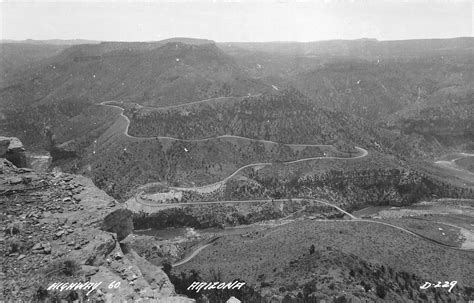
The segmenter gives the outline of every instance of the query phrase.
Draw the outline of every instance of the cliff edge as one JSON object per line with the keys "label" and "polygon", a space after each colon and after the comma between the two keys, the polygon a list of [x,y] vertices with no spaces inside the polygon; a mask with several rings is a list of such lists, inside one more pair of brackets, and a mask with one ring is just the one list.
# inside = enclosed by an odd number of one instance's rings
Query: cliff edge
{"label": "cliff edge", "polygon": [[39,173],[27,168],[19,168],[5,158],[0,158],[0,224],[4,227],[0,236],[1,270],[0,277],[3,291],[0,295],[0,301],[22,301],[49,302],[54,301],[83,302],[89,300],[96,302],[122,302],[126,301],[167,302],[194,302],[194,300],[176,295],[174,287],[162,269],[149,263],[125,244],[119,242],[134,230],[129,212],[123,210],[115,200],[96,187],[91,180],[83,176],[60,173]]}

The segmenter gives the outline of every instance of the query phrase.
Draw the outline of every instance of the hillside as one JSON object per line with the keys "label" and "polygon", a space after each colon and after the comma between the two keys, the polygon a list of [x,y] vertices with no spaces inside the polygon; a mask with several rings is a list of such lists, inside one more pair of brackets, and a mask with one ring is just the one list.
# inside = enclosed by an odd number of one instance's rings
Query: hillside
{"label": "hillside", "polygon": [[467,150],[472,150],[474,142],[474,123],[472,118],[474,115],[474,104],[473,100],[474,96],[472,88],[468,86],[464,87],[455,86],[440,90],[424,102],[406,108],[390,116],[384,124],[388,129],[397,130],[409,141],[413,142],[414,148],[425,149],[430,145],[435,149],[440,146],[445,146]]}
{"label": "hillside", "polygon": [[[352,110],[355,114],[365,117],[375,115],[382,121],[387,115],[400,110],[407,106],[426,99],[440,91],[447,88],[472,85],[474,78],[472,71],[473,61],[468,57],[456,59],[440,56],[411,59],[394,59],[362,61],[349,60],[346,62],[342,61],[326,64],[322,67],[299,75],[295,85],[310,96],[320,96],[319,100],[326,104],[331,100],[337,107],[349,106],[348,110]],[[361,102],[359,111],[355,108],[356,100]]]}
{"label": "hillside", "polygon": [[[219,274],[224,280],[238,278],[245,281],[249,286],[268,298],[289,296],[295,299],[309,296],[318,299],[334,300],[340,296],[350,297],[355,296],[360,300],[366,299],[372,302],[381,299],[391,302],[416,302],[420,299],[424,300],[459,301],[466,300],[472,296],[473,253],[451,250],[418,239],[390,227],[373,225],[365,222],[305,220],[281,226],[269,231],[253,232],[245,238],[239,235],[222,237],[217,240],[189,262],[172,270],[177,277],[183,271],[187,276],[192,269],[206,280],[211,278],[213,272]],[[456,277],[458,284],[456,290],[450,293],[445,290],[422,290],[418,287],[425,281],[452,280],[452,276]],[[310,252],[311,244],[315,246],[314,253]]]}
{"label": "hillside", "polygon": [[[384,135],[398,152],[418,157],[438,156],[451,150],[467,148],[458,144],[469,139],[470,133],[470,122],[463,118],[457,123],[447,116],[453,104],[458,108],[453,110],[468,116],[472,111],[469,93],[474,83],[472,52],[474,41],[471,37],[454,39],[391,41],[361,40],[347,41],[343,40],[301,43],[291,42],[259,43],[223,43],[218,45],[225,51],[232,55],[250,73],[277,87],[293,86],[315,103],[343,112],[353,117],[360,117],[386,132]],[[432,125],[431,116],[441,116],[443,128],[431,128],[430,133],[414,130],[412,125]],[[417,134],[404,143],[400,138],[414,131]],[[431,108],[427,113],[420,113],[426,106]],[[431,107],[433,103],[437,104],[437,109]],[[391,124],[387,131],[386,123]],[[397,123],[392,121],[402,119]]]}
{"label": "hillside", "polygon": [[[41,131],[47,126],[58,126],[60,121],[78,114],[93,103],[117,99],[124,101],[131,101],[154,106],[178,104],[221,96],[240,96],[264,91],[268,88],[258,80],[248,77],[238,66],[231,57],[222,52],[213,44],[185,44],[180,42],[156,43],[115,43],[110,42],[92,45],[76,45],[65,50],[60,54],[45,61],[39,66],[28,71],[23,78],[0,90],[0,109],[5,119],[1,122],[5,133],[14,133],[16,127],[33,130],[31,134],[18,134],[26,145],[37,144],[41,137]],[[54,109],[61,105],[67,112],[58,112]]]}
{"label": "hillside", "polygon": [[[161,182],[161,189],[153,190],[143,186],[140,194],[141,202],[128,201],[139,209],[142,202],[147,205],[155,205],[159,203],[181,202],[210,201],[228,201],[262,199],[288,199],[302,197],[313,197],[323,199],[350,211],[356,210],[369,206],[406,206],[436,196],[440,197],[463,198],[474,198],[474,182],[467,183],[466,180],[458,180],[452,176],[444,175],[437,171],[427,163],[418,166],[411,163],[401,162],[372,151],[367,157],[343,159],[327,159],[321,158],[316,160],[284,164],[276,162],[272,165],[249,167],[241,171],[234,177],[228,180],[223,184],[218,184],[200,189],[192,188],[172,188],[176,199],[168,198],[165,184]],[[148,206],[142,208],[149,210]]]}
{"label": "hillside", "polygon": [[68,47],[67,45],[44,43],[37,45],[30,43],[32,41],[27,41],[24,43],[2,42],[0,44],[0,87],[2,87],[10,80],[16,76],[18,77],[20,73],[27,73],[31,68],[36,66],[41,60],[55,56]]}
{"label": "hillside", "polygon": [[[204,185],[222,180],[243,166],[254,163],[292,161],[305,158],[331,156],[350,157],[351,155],[344,152],[340,152],[329,147],[315,147],[297,148],[282,144],[266,143],[240,138],[225,137],[209,140],[193,142],[186,142],[167,139],[146,139],[126,138],[115,123],[93,143],[91,138],[87,140],[92,144],[87,148],[78,150],[78,158],[56,163],[66,169],[90,175],[96,184],[118,199],[128,198],[131,190],[146,183],[162,181],[169,185],[182,186]],[[71,142],[70,147],[76,144]]]}
{"label": "hillside", "polygon": [[[130,197],[130,190],[147,183],[163,181],[170,185],[185,186],[204,185],[222,180],[246,165],[257,163],[279,163],[309,158],[328,157],[348,158],[357,156],[359,152],[352,147],[361,143],[373,145],[370,134],[364,134],[361,124],[333,111],[315,107],[295,91],[284,91],[280,93],[243,99],[237,98],[198,103],[187,106],[161,110],[145,107],[138,107],[142,111],[133,115],[128,133],[135,136],[126,136],[128,122],[125,117],[117,115],[118,109],[105,105],[97,105],[92,109],[76,116],[63,125],[52,130],[57,148],[63,148],[75,152],[76,158],[63,161],[56,159],[56,164],[67,170],[91,176],[98,186],[117,198],[124,199]],[[137,107],[129,106],[127,111],[133,111]],[[135,129],[141,129],[142,133],[133,133]],[[224,124],[229,121],[233,121],[229,127]],[[172,139],[172,135],[185,140]],[[143,117],[136,122],[134,117]],[[283,144],[288,142],[302,145]],[[156,116],[164,113],[164,118]],[[262,139],[276,140],[271,142]],[[216,120],[217,115],[222,119]]]}
{"label": "hillside", "polygon": [[367,145],[376,138],[376,133],[361,121],[353,118],[340,112],[316,105],[294,88],[280,91],[236,100],[208,104],[203,103],[198,106],[188,106],[163,110],[150,108],[129,109],[126,113],[131,121],[129,131],[131,135],[140,137],[165,136],[194,140],[225,135],[235,135],[254,139],[267,140],[284,143],[317,144],[333,144],[339,141],[350,144]]}
{"label": "hillside", "polygon": [[[69,142],[64,146],[76,152],[77,158],[73,160],[56,162],[65,169],[91,176],[96,184],[118,199],[125,200],[140,186],[148,183],[163,182],[168,186],[202,186],[223,180],[244,166],[254,163],[275,163],[257,172],[249,168],[238,173],[249,180],[229,180],[224,189],[204,195],[204,199],[220,199],[224,200],[283,197],[294,197],[311,194],[323,196],[350,209],[376,204],[407,205],[434,194],[453,197],[468,197],[473,194],[470,186],[445,177],[437,178],[435,172],[424,172],[421,168],[430,167],[398,159],[396,155],[388,156],[381,153],[390,153],[394,143],[359,120],[351,119],[340,113],[316,106],[296,91],[286,90],[277,93],[246,98],[224,98],[182,106],[161,109],[121,104],[128,109],[124,112],[131,118],[128,133],[134,136],[126,136],[128,122],[125,117],[116,115],[121,110],[105,105],[97,106],[86,115],[78,115],[71,126],[78,134],[67,128],[55,130],[57,142]],[[352,147],[359,145],[371,148],[368,159],[357,159],[347,161],[323,159],[332,156],[348,158],[358,155]],[[321,146],[303,146],[283,144],[259,140],[269,139],[278,142],[324,144]],[[314,157],[324,158],[281,166],[280,163]],[[199,195],[191,193],[189,199],[202,199]],[[87,128],[77,126],[84,121],[88,121]],[[402,145],[401,156],[406,152],[408,146]],[[301,180],[308,177],[313,179],[308,184]],[[83,138],[79,133],[88,133]]]}

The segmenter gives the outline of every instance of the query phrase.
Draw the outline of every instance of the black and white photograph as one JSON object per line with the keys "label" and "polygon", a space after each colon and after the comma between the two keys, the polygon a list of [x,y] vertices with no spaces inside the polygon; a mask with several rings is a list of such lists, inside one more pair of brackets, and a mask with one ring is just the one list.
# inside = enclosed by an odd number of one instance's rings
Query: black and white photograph
{"label": "black and white photograph", "polygon": [[97,303],[384,303],[474,303],[474,2],[470,0],[145,0],[0,0],[0,302]]}

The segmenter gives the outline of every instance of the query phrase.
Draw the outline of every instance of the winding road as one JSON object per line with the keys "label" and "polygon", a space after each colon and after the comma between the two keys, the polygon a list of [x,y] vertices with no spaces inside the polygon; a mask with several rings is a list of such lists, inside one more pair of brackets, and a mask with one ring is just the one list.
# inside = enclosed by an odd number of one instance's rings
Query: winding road
{"label": "winding road", "polygon": [[[119,109],[121,118],[126,120],[125,126],[122,132],[125,137],[142,140],[163,139],[187,142],[201,142],[227,138],[233,138],[256,142],[259,142],[284,145],[292,147],[323,147],[330,148],[336,151],[336,149],[333,145],[317,144],[290,144],[282,143],[266,140],[255,139],[232,135],[222,135],[213,137],[198,139],[184,139],[165,136],[141,137],[133,136],[129,134],[130,119],[124,114],[124,108],[120,107],[120,106],[108,104],[115,101],[104,101],[98,105],[107,106]],[[188,190],[196,190],[203,188],[221,185],[236,175],[241,171],[247,168],[259,166],[268,166],[275,163],[269,162],[264,162],[262,163],[254,163],[245,165],[235,170],[232,174],[221,180],[214,183],[201,186],[189,187],[170,187],[170,189],[183,191]],[[353,160],[365,157],[368,155],[368,151],[360,147],[355,147],[358,151],[358,155],[351,157],[337,157],[333,156],[315,157],[306,158],[284,162],[280,163],[285,165],[299,163],[307,161],[327,159],[336,159]],[[208,99],[206,100],[198,101],[179,105],[157,108],[156,110],[183,107],[192,104],[214,101],[217,99]]]}
{"label": "winding road", "polygon": [[[314,144],[293,144],[281,143],[273,141],[260,139],[254,139],[240,136],[232,135],[221,135],[217,136],[198,139],[185,139],[166,136],[147,136],[149,137],[134,136],[129,134],[129,129],[131,122],[129,118],[124,114],[124,108],[117,105],[107,104],[115,101],[106,101],[98,104],[98,105],[111,107],[119,109],[121,118],[126,119],[126,124],[122,132],[126,137],[134,139],[141,139],[145,140],[156,139],[165,139],[186,142],[201,142],[219,139],[230,138],[234,138],[249,141],[284,145],[292,147],[326,147],[331,148],[335,150],[334,145]],[[208,100],[197,101],[192,103],[188,103],[184,104],[165,107],[160,107],[154,109],[158,110],[165,109],[182,107],[186,106],[190,104],[201,103],[213,101],[216,99],[206,99]]]}
{"label": "winding road", "polygon": [[[112,101],[105,101],[98,105],[107,106],[119,109],[121,118],[125,119],[126,123],[122,133],[126,137],[140,140],[161,139],[173,140],[187,142],[199,142],[227,138],[232,138],[276,144],[283,144],[273,141],[254,139],[231,135],[224,135],[199,139],[183,139],[165,136],[143,137],[133,136],[129,134],[130,120],[124,113],[124,109],[120,106],[108,104]],[[382,225],[394,228],[419,238],[441,246],[456,250],[467,251],[472,251],[467,249],[451,246],[398,226],[383,222],[364,219],[361,219],[349,213],[341,208],[326,201],[312,198],[293,198],[292,201],[300,201],[307,200],[323,204],[334,208],[348,216],[351,220],[344,220],[344,222],[362,222]],[[254,200],[232,201],[207,201],[180,203],[149,204],[142,201],[136,194],[135,199],[136,203],[151,207],[182,206],[230,203],[250,203],[287,201],[291,199],[270,199]],[[247,168],[258,166],[266,166],[274,164],[268,161],[263,163],[255,163],[244,165],[225,178],[217,182],[207,185],[192,187],[170,187],[170,189],[183,191],[190,190],[196,190],[207,187],[222,185],[241,171]],[[284,162],[281,164],[291,164],[314,160],[331,159],[351,160],[365,157],[368,155],[368,151],[360,147],[355,147],[358,151],[358,155],[351,157],[314,157]],[[208,243],[199,247],[186,257],[173,265],[173,267],[179,266],[188,262],[192,259],[208,246],[212,245],[212,243]],[[194,104],[203,103],[226,98],[215,98],[195,102],[171,106],[156,108],[157,110],[164,109],[177,108]],[[335,146],[329,145],[303,144],[284,144],[285,145],[295,147],[328,147],[335,150]],[[340,221],[342,220],[320,220],[327,222]],[[464,156],[472,156],[470,153]]]}
{"label": "winding road", "polygon": [[[421,239],[442,247],[459,251],[474,252],[474,247],[469,246],[461,247],[452,246],[425,236],[402,227],[384,222],[366,219],[361,219],[351,214],[337,206],[322,200],[311,198],[299,198],[290,200],[297,201],[307,200],[321,203],[339,210],[350,218],[349,220],[331,219],[310,219],[312,220],[322,222],[342,222],[340,221],[358,223],[358,222],[375,224],[387,226],[401,231]],[[189,204],[194,205],[205,204],[228,203],[249,203],[258,202],[281,201],[287,201],[291,199],[279,199],[277,200],[258,200],[236,201],[199,202],[180,203],[180,205]],[[200,246],[189,255],[174,264],[173,267],[182,265],[190,261],[204,249],[213,243],[207,243],[207,244]],[[271,234],[278,231],[276,228],[263,236],[266,237]],[[272,229],[273,227],[265,228],[265,230]],[[287,218],[295,213],[293,213],[286,217]],[[285,223],[286,224],[290,224],[293,222]],[[217,240],[215,237],[212,241]]]}
{"label": "winding road", "polygon": [[[227,181],[236,175],[241,171],[247,168],[253,167],[273,165],[275,163],[269,162],[264,162],[262,163],[254,163],[242,166],[236,170],[230,175],[223,179],[214,183],[200,186],[192,187],[170,187],[170,189],[179,190],[183,191],[186,190],[196,190],[202,188],[224,184]],[[285,165],[298,163],[308,161],[326,159],[340,159],[349,160],[362,158],[368,155],[368,151],[364,149],[359,147],[354,147],[361,153],[354,157],[335,157],[331,156],[325,157],[313,157],[290,161],[284,162],[280,163]],[[307,146],[320,147],[325,146],[329,145],[305,145]],[[242,137],[239,137],[250,140],[255,140]],[[334,148],[333,146],[330,147]]]}
{"label": "winding road", "polygon": [[[369,223],[382,225],[390,227],[404,232],[421,239],[442,247],[455,250],[460,251],[474,252],[473,248],[469,247],[464,248],[460,247],[452,246],[430,238],[420,234],[414,232],[399,226],[388,223],[383,222],[364,219],[359,219],[352,216],[350,220],[326,219],[311,219],[319,222],[342,222],[340,221],[355,223]],[[201,246],[196,249],[190,254],[181,260],[173,264],[172,266],[175,267],[182,265],[190,261],[195,257],[203,250],[209,246],[213,243],[208,243]],[[277,228],[264,235],[265,238],[269,235],[278,231]],[[292,222],[284,224],[291,224]],[[271,229],[270,227],[266,229]]]}
{"label": "winding road", "polygon": [[[442,247],[454,250],[474,253],[473,248],[469,247],[464,248],[460,247],[452,246],[430,238],[399,226],[388,223],[383,222],[364,219],[353,218],[350,220],[326,219],[311,219],[319,222],[342,222],[361,223],[369,223],[382,225],[390,227],[404,232],[421,239]],[[180,266],[190,261],[195,257],[203,250],[209,246],[213,243],[208,243],[202,246],[201,246],[195,250],[189,255],[172,265],[174,267]],[[277,232],[276,228],[263,236],[266,237],[271,234]],[[284,224],[291,224],[292,222]]]}
{"label": "winding road", "polygon": [[463,171],[470,174],[474,174],[474,173],[471,172],[464,169],[460,167],[456,164],[456,161],[467,157],[474,157],[474,154],[462,153],[460,153],[458,154],[462,156],[460,157],[458,157],[451,160],[440,160],[435,162],[435,164],[437,164],[440,166],[456,170]]}
{"label": "winding road", "polygon": [[435,164],[439,165],[439,166],[458,171],[461,171],[468,174],[473,175],[474,175],[474,173],[467,170],[457,165],[456,161],[467,157],[474,157],[474,154],[464,153],[462,152],[457,154],[461,156],[450,160],[440,160],[435,162]]}
{"label": "winding road", "polygon": [[189,255],[183,259],[173,264],[172,263],[172,267],[176,267],[184,264],[188,262],[196,256],[204,249],[209,246],[213,244],[211,243],[209,243],[202,246],[201,246],[195,250]]}

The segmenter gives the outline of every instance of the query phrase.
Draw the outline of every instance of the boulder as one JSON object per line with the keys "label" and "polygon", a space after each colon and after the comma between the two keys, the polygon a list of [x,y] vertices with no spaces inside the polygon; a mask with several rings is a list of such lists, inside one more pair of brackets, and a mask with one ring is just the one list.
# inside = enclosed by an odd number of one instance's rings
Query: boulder
{"label": "boulder", "polygon": [[51,253],[52,248],[50,243],[48,242],[43,245],[43,249],[44,253],[49,254]]}
{"label": "boulder", "polygon": [[32,248],[32,250],[41,250],[42,248],[42,244],[40,243],[36,243]]}
{"label": "boulder", "polygon": [[8,175],[16,173],[18,173],[18,168],[9,161],[1,157],[0,158],[0,174]]}
{"label": "boulder", "polygon": [[86,265],[82,265],[81,270],[82,272],[86,277],[91,276],[95,274],[99,271],[99,267],[92,266]]}
{"label": "boulder", "polygon": [[27,163],[27,159],[24,148],[22,142],[18,138],[14,137],[8,137],[0,136],[0,158],[4,158],[6,159],[18,167],[26,167]]}
{"label": "boulder", "polygon": [[132,211],[125,209],[118,209],[106,216],[104,219],[101,229],[108,232],[117,233],[117,240],[120,241],[124,239],[133,232],[133,226]]}
{"label": "boulder", "polygon": [[8,224],[6,229],[5,231],[11,235],[18,234],[23,230],[23,225],[19,220],[18,222],[17,220],[13,222]]}

